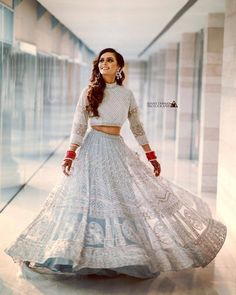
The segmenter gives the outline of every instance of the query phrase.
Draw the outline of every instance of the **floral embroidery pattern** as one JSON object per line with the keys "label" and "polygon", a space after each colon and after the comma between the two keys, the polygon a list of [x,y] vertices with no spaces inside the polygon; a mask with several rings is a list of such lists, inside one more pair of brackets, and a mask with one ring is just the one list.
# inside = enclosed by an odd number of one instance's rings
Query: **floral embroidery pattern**
{"label": "floral embroidery pattern", "polygon": [[42,266],[50,258],[52,267],[56,268],[58,264],[57,259],[63,259],[66,264],[70,265],[73,272],[86,271],[83,269],[114,269],[119,267],[119,273],[127,273],[127,266],[131,266],[128,271],[131,275],[139,277],[150,277],[162,271],[179,270],[191,267],[205,266],[212,261],[223,245],[227,234],[226,226],[213,218],[207,204],[203,200],[173,183],[161,176],[157,178],[149,167],[139,159],[134,151],[128,147],[122,138],[92,130],[85,137],[84,141],[73,164],[72,174],[68,177],[63,175],[48,196],[43,205],[41,211],[5,252],[13,257],[15,262],[23,261],[30,261],[33,266]]}

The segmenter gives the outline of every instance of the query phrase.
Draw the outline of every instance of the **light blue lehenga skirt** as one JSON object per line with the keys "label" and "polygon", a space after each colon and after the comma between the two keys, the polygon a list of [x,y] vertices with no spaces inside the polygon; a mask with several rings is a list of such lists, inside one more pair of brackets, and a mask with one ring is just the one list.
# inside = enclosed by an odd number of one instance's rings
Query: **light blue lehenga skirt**
{"label": "light blue lehenga skirt", "polygon": [[160,272],[198,267],[204,267],[214,259],[224,243],[227,233],[226,225],[212,218],[210,210],[206,203],[199,197],[180,187],[161,176],[156,177],[152,169],[140,159],[134,150],[130,149],[124,141],[122,136],[112,135],[92,129],[86,135],[82,146],[78,149],[76,158],[73,163],[70,176],[62,175],[61,179],[54,187],[45,201],[40,212],[36,217],[18,237],[14,243],[4,250],[16,262],[28,261],[33,269],[43,269],[56,274],[76,274],[80,275],[95,274],[109,276],[114,276],[122,274],[140,278],[150,278],[157,277]]}

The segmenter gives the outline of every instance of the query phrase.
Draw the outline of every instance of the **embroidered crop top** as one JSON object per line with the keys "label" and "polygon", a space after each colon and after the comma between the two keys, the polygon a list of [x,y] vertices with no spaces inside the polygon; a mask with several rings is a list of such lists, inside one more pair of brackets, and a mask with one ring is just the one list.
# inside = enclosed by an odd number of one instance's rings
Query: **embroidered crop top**
{"label": "embroidered crop top", "polygon": [[142,121],[140,120],[139,113],[139,109],[132,91],[124,86],[118,84],[115,82],[113,83],[106,83],[106,86],[104,90],[104,94],[103,101],[99,104],[98,109],[99,117],[93,117],[89,115],[86,109],[86,105],[88,104],[87,98],[87,94],[88,86],[83,89],[81,93],[75,110],[72,127],[71,129],[70,142],[78,145],[82,145],[83,139],[87,130],[88,125],[88,121],[90,121],[90,126],[100,125],[111,126],[117,126],[121,127],[128,117],[130,128],[137,141],[140,145],[149,144],[144,130]]}

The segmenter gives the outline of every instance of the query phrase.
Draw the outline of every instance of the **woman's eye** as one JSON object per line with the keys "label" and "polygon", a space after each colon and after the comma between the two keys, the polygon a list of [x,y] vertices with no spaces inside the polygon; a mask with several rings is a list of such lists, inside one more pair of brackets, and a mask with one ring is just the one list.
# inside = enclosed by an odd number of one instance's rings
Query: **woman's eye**
{"label": "woman's eye", "polygon": [[[109,59],[106,61],[110,62],[113,62],[113,59]],[[104,59],[102,59],[99,61],[100,63],[104,61]]]}

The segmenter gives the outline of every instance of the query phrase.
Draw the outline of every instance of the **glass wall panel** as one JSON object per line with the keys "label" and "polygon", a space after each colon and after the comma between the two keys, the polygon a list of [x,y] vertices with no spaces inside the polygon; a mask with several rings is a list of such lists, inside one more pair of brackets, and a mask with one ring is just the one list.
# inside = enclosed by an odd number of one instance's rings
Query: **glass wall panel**
{"label": "glass wall panel", "polygon": [[9,20],[11,18],[12,12],[4,19],[3,15],[6,8],[0,5],[0,22],[6,22],[3,33],[1,31],[0,48],[0,189],[0,213],[29,180],[33,175],[64,140],[69,141],[70,130],[72,125],[73,113],[81,90],[88,82],[88,67],[77,64],[64,59],[39,53],[32,55],[15,48],[10,45],[12,38],[12,25]]}
{"label": "glass wall panel", "polygon": [[13,11],[12,11],[5,7],[3,7],[3,39],[5,43],[12,44],[13,34]]}
{"label": "glass wall panel", "polygon": [[3,14],[4,8],[0,3],[0,42],[3,41],[3,36],[4,32],[3,27],[4,19]]}

